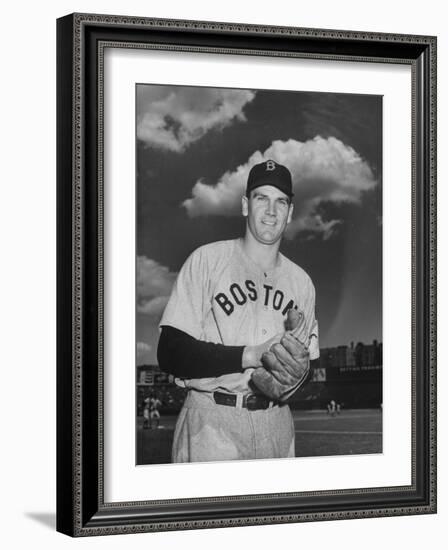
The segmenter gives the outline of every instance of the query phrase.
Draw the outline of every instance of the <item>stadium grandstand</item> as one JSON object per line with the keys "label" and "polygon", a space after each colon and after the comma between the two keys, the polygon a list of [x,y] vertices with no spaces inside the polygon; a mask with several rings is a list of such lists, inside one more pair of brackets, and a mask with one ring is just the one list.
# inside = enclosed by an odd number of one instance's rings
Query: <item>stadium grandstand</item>
{"label": "stadium grandstand", "polygon": [[[330,401],[334,400],[343,409],[377,408],[382,405],[382,344],[375,340],[370,344],[360,343],[320,349],[320,359],[312,361],[308,383],[303,385],[292,397],[289,402],[292,409],[310,410],[325,409]],[[160,413],[168,415],[178,413],[185,399],[186,391],[175,384],[172,376],[160,371],[158,365],[139,365],[137,369],[137,416],[143,415],[143,402],[146,397],[156,394],[162,403]]]}

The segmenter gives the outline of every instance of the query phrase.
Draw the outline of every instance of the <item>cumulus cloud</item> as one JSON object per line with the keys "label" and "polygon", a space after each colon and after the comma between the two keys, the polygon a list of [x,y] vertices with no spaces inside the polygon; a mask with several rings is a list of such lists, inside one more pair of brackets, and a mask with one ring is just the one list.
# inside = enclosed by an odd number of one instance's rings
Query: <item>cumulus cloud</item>
{"label": "cumulus cloud", "polygon": [[152,346],[144,342],[137,342],[137,352],[140,356],[140,354],[144,354],[150,352],[152,348]]}
{"label": "cumulus cloud", "polygon": [[325,138],[318,136],[303,143],[295,140],[275,141],[263,152],[257,151],[252,154],[245,164],[238,166],[234,172],[226,172],[212,187],[198,180],[192,190],[192,197],[184,201],[183,205],[191,217],[216,215],[227,216],[238,215],[241,210],[241,197],[245,190],[248,173],[253,165],[266,160],[272,159],[289,167],[293,175],[294,209],[293,219],[288,227],[286,235],[291,238],[298,233],[305,231],[322,234],[323,238],[329,238],[341,220],[324,220],[319,213],[319,207],[323,202],[344,203],[360,203],[363,192],[373,188],[377,183],[370,167],[353,148],[333,137]]}
{"label": "cumulus cloud", "polygon": [[152,316],[161,316],[168,302],[169,296],[160,296],[147,300],[143,300],[143,302],[137,306],[138,312],[141,313]]}
{"label": "cumulus cloud", "polygon": [[154,260],[150,259],[145,256],[137,256],[137,310],[140,313],[160,318],[164,310],[170,295],[177,273],[170,271],[167,267],[160,264]]}
{"label": "cumulus cloud", "polygon": [[137,354],[137,359],[138,363],[142,363],[149,362],[151,359],[150,353],[152,350],[152,346],[145,342],[137,342],[136,348]]}
{"label": "cumulus cloud", "polygon": [[246,104],[252,101],[255,96],[255,92],[248,90],[232,90],[191,87],[184,87],[152,86],[142,85],[137,87],[137,137],[149,146],[160,149],[180,153],[185,151],[188,146],[201,138],[209,131],[213,129],[221,129],[236,121],[246,121],[243,110]]}

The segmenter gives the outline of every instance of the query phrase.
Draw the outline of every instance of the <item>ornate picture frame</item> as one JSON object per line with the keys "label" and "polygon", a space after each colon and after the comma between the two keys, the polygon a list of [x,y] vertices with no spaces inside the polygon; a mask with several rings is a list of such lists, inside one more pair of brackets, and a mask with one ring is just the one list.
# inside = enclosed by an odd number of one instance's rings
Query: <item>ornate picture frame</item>
{"label": "ornate picture frame", "polygon": [[[82,536],[357,518],[436,513],[436,37],[219,23],[86,14],[73,14],[57,20],[57,237],[58,268],[57,431],[57,530],[71,536]],[[301,491],[153,499],[149,490],[145,500],[105,501],[104,459],[105,339],[104,244],[107,214],[104,201],[104,51],[109,47],[136,50],[244,55],[257,57],[320,60],[334,63],[351,62],[385,64],[411,67],[412,110],[409,114],[412,129],[411,170],[412,269],[410,274],[412,317],[410,321],[412,348],[409,364],[411,380],[411,483],[406,485]]]}

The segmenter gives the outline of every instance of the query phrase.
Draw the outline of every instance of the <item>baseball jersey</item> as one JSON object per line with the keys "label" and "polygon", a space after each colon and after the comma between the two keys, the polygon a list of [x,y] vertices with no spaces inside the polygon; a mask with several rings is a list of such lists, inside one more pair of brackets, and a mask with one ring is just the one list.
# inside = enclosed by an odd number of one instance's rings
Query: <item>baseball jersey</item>
{"label": "baseball jersey", "polygon": [[[305,271],[280,253],[276,267],[266,272],[244,253],[241,239],[210,243],[197,249],[187,259],[178,275],[169,300],[159,326],[168,325],[180,330],[199,340],[231,346],[244,346],[257,345],[285,330],[285,320],[288,309],[295,308],[304,313],[305,329],[309,339],[310,359],[319,358],[318,327],[315,317],[315,291],[311,280]],[[227,374],[213,378],[176,379],[176,383],[183,387],[205,391],[222,390],[233,393],[248,393],[251,374],[254,369],[249,368],[241,372]]]}

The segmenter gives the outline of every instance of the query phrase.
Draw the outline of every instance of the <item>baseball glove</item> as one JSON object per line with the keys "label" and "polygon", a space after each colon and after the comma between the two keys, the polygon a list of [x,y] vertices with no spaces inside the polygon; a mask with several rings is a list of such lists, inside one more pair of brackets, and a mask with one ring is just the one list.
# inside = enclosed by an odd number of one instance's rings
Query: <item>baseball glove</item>
{"label": "baseball glove", "polygon": [[299,387],[306,379],[310,368],[309,353],[308,349],[305,322],[303,313],[296,310],[290,309],[287,314],[286,331],[280,342],[271,346],[270,350],[262,355],[262,367],[257,368],[253,373],[251,378],[256,387],[273,400],[286,401]]}

